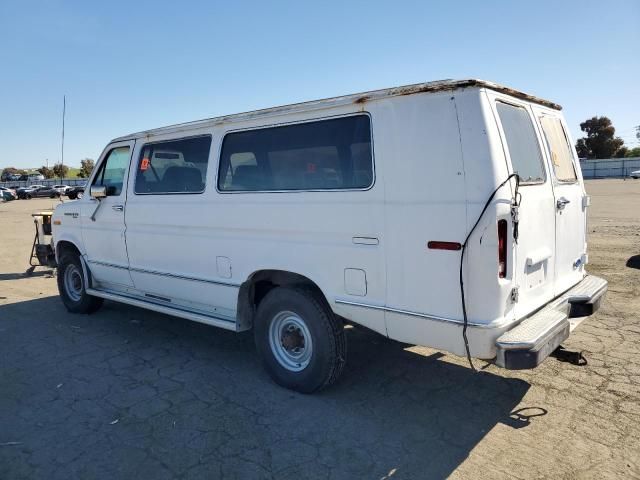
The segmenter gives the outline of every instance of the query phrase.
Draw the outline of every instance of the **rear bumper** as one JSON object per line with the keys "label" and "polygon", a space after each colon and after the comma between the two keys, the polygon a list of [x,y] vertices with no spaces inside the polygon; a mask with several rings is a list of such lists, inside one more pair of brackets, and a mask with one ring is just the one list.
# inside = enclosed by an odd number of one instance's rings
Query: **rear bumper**
{"label": "rear bumper", "polygon": [[607,281],[596,276],[588,275],[582,281],[529,317],[524,320],[515,327],[503,333],[496,341],[496,364],[507,369],[528,369],[536,367],[558,347],[569,336],[571,331],[586,317],[598,310],[601,301],[607,289]]}

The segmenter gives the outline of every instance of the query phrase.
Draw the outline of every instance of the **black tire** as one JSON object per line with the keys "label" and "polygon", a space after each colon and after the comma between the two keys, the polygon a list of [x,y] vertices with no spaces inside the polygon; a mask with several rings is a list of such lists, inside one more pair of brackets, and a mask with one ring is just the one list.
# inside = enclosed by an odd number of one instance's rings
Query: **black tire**
{"label": "black tire", "polygon": [[[89,295],[85,292],[85,280],[81,262],[77,254],[69,252],[62,255],[58,266],[57,281],[59,293],[63,303],[69,312],[74,313],[90,314],[98,310],[103,305],[103,299]],[[77,275],[79,275],[79,283],[75,292],[68,291],[65,279],[69,269],[69,275],[78,279]]]}
{"label": "black tire", "polygon": [[76,198],[79,199],[83,198],[84,194],[84,192],[77,192],[76,194]]}
{"label": "black tire", "polygon": [[51,195],[50,196],[51,200],[52,199],[56,198],[56,196],[57,195],[53,194]]}
{"label": "black tire", "polygon": [[32,195],[28,194],[26,195],[26,199],[31,200],[33,198]]}
{"label": "black tire", "polygon": [[[342,373],[346,362],[346,337],[342,322],[333,313],[327,305],[308,290],[278,287],[269,292],[261,301],[256,312],[254,327],[254,335],[257,351],[267,371],[276,383],[286,388],[303,393],[311,393],[322,389],[334,383]],[[277,334],[281,346],[271,347],[272,332],[278,332],[277,325],[281,325],[282,321],[277,319],[290,313],[303,322],[311,339],[310,359],[305,360],[305,365],[298,364],[297,368],[303,367],[298,372],[286,367],[278,357],[276,350],[290,352],[284,344],[289,342]],[[298,339],[303,338],[305,349],[307,345],[304,335],[298,335]]]}
{"label": "black tire", "polygon": [[72,200],[77,198],[77,193],[75,192],[69,192],[71,193],[67,193],[69,194],[67,195],[69,199],[73,199]]}

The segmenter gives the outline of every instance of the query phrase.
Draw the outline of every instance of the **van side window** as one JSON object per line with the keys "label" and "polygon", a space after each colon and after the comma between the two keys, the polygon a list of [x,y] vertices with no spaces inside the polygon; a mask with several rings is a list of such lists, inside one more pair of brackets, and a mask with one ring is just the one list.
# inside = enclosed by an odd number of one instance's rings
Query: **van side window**
{"label": "van side window", "polygon": [[191,138],[146,144],[142,147],[136,173],[135,194],[164,194],[187,193],[202,193],[204,189],[210,149],[212,139],[210,135]]}
{"label": "van side window", "polygon": [[118,147],[111,150],[94,178],[92,185],[97,186],[105,186],[107,196],[119,196],[122,190],[125,173],[129,166],[130,155],[128,146],[123,147]]}
{"label": "van side window", "polygon": [[526,109],[506,103],[498,102],[497,107],[498,113],[505,136],[513,171],[519,175],[522,184],[542,183],[545,181],[545,174],[540,147],[537,139],[532,121]]}
{"label": "van side window", "polygon": [[278,191],[313,190],[363,189],[371,186],[374,178],[372,157],[370,120],[366,114],[348,117],[231,133],[227,134],[223,141],[217,187],[222,191]]}
{"label": "van side window", "polygon": [[568,182],[572,182],[577,180],[576,173],[573,162],[573,154],[567,138],[566,133],[559,119],[551,116],[541,116],[540,121],[548,147],[552,163],[555,176],[559,181]]}

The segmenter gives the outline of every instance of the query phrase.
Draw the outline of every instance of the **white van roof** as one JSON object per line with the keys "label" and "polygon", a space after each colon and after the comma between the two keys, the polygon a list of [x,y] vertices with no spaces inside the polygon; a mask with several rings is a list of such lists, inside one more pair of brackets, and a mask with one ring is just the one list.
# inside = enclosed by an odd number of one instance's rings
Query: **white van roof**
{"label": "white van roof", "polygon": [[486,88],[558,110],[563,109],[560,105],[544,99],[492,82],[479,79],[469,79],[457,80],[448,79],[377,90],[323,99],[280,106],[189,122],[143,131],[116,138],[112,141],[123,141],[163,134],[239,121],[331,107],[352,103],[364,104],[369,101],[394,96],[402,96],[420,93],[431,92],[449,91],[471,87]]}

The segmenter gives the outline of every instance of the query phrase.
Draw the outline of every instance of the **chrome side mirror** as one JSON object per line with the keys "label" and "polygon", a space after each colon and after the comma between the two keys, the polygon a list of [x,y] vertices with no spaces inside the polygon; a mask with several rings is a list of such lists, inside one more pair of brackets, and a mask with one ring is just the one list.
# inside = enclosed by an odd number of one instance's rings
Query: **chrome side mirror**
{"label": "chrome side mirror", "polygon": [[90,187],[90,194],[91,198],[99,199],[104,198],[108,195],[107,194],[106,186],[100,186],[96,185]]}

